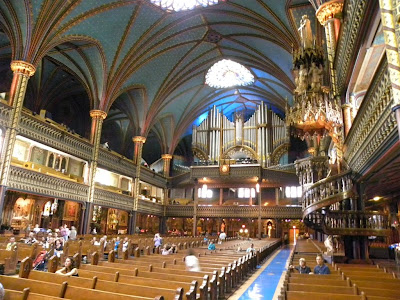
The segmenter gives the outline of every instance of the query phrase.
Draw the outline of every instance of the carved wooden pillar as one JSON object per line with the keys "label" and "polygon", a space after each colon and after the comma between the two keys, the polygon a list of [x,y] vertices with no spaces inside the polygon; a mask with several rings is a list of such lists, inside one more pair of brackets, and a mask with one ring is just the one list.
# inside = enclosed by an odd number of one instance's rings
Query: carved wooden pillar
{"label": "carved wooden pillar", "polygon": [[140,178],[141,164],[142,154],[143,144],[145,143],[146,139],[145,137],[139,136],[135,136],[134,138],[133,136],[134,148],[134,154],[133,158],[134,162],[136,165],[136,172],[134,184],[135,190],[134,188],[134,193],[133,210],[137,212],[139,199],[140,191]]}
{"label": "carved wooden pillar", "polygon": [[171,154],[164,154],[161,156],[163,160],[163,173],[165,177],[169,177],[170,175],[170,167],[172,156]]}
{"label": "carved wooden pillar", "polygon": [[324,3],[317,9],[316,16],[320,23],[325,29],[326,40],[329,65],[331,76],[331,84],[333,95],[337,95],[338,93],[336,83],[336,73],[334,69],[334,64],[336,48],[337,41],[340,28],[340,20],[335,16],[342,12],[343,6],[343,0],[333,0]]}
{"label": "carved wooden pillar", "polygon": [[350,129],[352,125],[352,108],[351,104],[347,103],[343,105],[342,106],[343,113],[344,119],[344,128],[345,136],[347,136]]}
{"label": "carved wooden pillar", "polygon": [[219,201],[219,205],[223,205],[223,188],[220,188]]}
{"label": "carved wooden pillar", "polygon": [[279,188],[275,188],[275,203],[277,207],[279,204]]}
{"label": "carved wooden pillar", "polygon": [[258,209],[259,207],[258,214],[258,237],[261,241],[262,235],[262,231],[261,208],[261,202],[262,196],[261,198],[262,191],[260,187],[260,192],[257,194],[258,198]]}
{"label": "carved wooden pillar", "polygon": [[31,76],[33,76],[36,70],[32,64],[22,61],[11,61],[11,69],[13,72],[13,77],[10,92],[9,104],[12,108],[8,122],[8,127],[5,133],[3,148],[0,159],[1,165],[0,194],[0,218],[1,218],[5,194],[7,187],[12,157],[17,134],[17,129],[19,122],[28,81]]}
{"label": "carved wooden pillar", "polygon": [[128,234],[130,234],[131,235],[136,233],[136,226],[137,212],[135,211],[130,211],[129,216]]}
{"label": "carved wooden pillar", "polygon": [[379,3],[381,11],[382,28],[383,28],[386,50],[386,55],[387,59],[390,78],[392,89],[394,103],[392,108],[395,113],[398,126],[398,132],[400,138],[400,110],[399,112],[400,104],[400,67],[399,42],[397,39],[395,30],[396,26],[395,19],[395,10],[394,1],[390,0],[380,0]]}
{"label": "carved wooden pillar", "polygon": [[95,188],[95,184],[94,180],[96,172],[99,150],[101,135],[102,126],[103,122],[107,115],[107,113],[103,111],[99,110],[90,110],[90,116],[92,119],[90,137],[90,141],[93,145],[92,154],[90,163],[89,172],[88,182],[89,188],[87,200],[88,204],[85,211],[85,223],[84,233],[89,233],[90,229],[90,220],[93,209],[94,194]]}
{"label": "carved wooden pillar", "polygon": [[198,196],[197,189],[198,191],[197,185],[195,185],[194,192],[193,217],[193,226],[192,235],[195,236],[196,236],[197,232],[197,210],[198,200]]}

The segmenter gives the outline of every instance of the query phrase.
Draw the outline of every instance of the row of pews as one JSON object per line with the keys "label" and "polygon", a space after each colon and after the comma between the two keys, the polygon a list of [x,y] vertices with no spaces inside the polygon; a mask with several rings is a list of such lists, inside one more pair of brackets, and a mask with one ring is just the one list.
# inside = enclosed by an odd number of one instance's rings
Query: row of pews
{"label": "row of pews", "polygon": [[[391,300],[400,299],[399,293],[400,281],[394,273],[388,273],[386,269],[382,268],[377,265],[357,264],[342,264],[332,263],[329,267],[331,274],[327,275],[304,274],[288,271],[285,277],[284,283],[279,300],[301,300],[310,299],[333,300],[350,300],[354,299],[371,300]],[[320,249],[310,240],[304,240],[298,243],[290,258],[291,264],[297,266],[299,258],[305,258],[308,266],[313,270],[316,265],[315,259]]]}
{"label": "row of pews", "polygon": [[[225,299],[253,272],[258,264],[280,245],[280,241],[255,241],[255,246],[258,250],[256,254],[237,251],[238,247],[245,249],[250,245],[250,241],[242,241],[232,240],[218,246],[217,251],[208,251],[205,245],[201,245],[201,241],[188,241],[182,240],[181,249],[178,253],[165,256],[149,251],[141,251],[137,243],[133,252],[136,256],[128,255],[117,256],[113,249],[109,251],[105,261],[98,251],[92,252],[91,264],[80,264],[79,271],[79,277],[66,277],[52,274],[59,266],[58,260],[54,255],[49,262],[49,272],[40,272],[31,270],[32,258],[27,258],[22,261],[18,277],[0,276],[0,281],[6,289],[7,299],[72,299],[81,300],[124,299],[185,299],[192,300],[197,299],[208,300]],[[186,272],[185,263],[186,252],[183,248],[185,243],[188,248],[192,246],[200,262],[201,272]],[[84,252],[73,254],[76,259]]]}

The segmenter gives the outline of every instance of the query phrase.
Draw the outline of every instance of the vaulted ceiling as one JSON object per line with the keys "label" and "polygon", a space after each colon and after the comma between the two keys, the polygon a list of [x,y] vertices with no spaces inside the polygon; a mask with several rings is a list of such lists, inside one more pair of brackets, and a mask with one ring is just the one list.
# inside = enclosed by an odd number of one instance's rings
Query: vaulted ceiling
{"label": "vaulted ceiling", "polygon": [[[314,17],[315,10],[307,0],[226,0],[209,7],[199,7],[191,11],[167,12],[145,0],[50,0],[22,1],[2,0],[0,5],[0,87],[4,92],[9,88],[12,76],[9,65],[12,60],[24,60],[37,66],[37,72],[30,81],[24,105],[35,112],[45,109],[51,112],[55,120],[66,124],[84,136],[88,135],[90,123],[89,110],[100,109],[109,113],[104,125],[104,137],[112,148],[129,157],[132,150],[132,136],[143,135],[158,141],[158,145],[146,145],[161,153],[173,153],[180,140],[195,121],[213,105],[217,105],[227,114],[240,110],[252,111],[260,101],[265,101],[277,112],[283,114],[286,103],[290,101],[294,85],[291,73],[292,63],[291,50],[297,47],[299,40],[297,29],[302,14],[308,14],[313,21],[313,30],[318,39],[322,33]],[[255,83],[249,86],[224,89],[214,89],[205,84],[205,74],[214,63],[226,57],[247,67],[255,77]]]}

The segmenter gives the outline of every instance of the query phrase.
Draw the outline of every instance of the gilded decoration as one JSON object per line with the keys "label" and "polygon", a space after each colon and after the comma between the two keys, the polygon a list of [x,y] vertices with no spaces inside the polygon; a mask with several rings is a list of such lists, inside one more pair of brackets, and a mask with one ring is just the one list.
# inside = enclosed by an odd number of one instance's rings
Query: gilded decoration
{"label": "gilded decoration", "polygon": [[133,142],[136,143],[143,143],[143,145],[146,141],[146,138],[142,136],[136,136],[132,138]]}
{"label": "gilded decoration", "polygon": [[11,62],[11,69],[13,72],[17,72],[21,73],[30,77],[33,76],[36,70],[35,66],[34,66],[31,64],[24,61],[16,60],[15,60]]}
{"label": "gilded decoration", "polygon": [[90,117],[93,118],[97,119],[97,118],[101,119],[100,118],[104,120],[107,116],[107,113],[103,111],[99,110],[91,110],[90,113]]}
{"label": "gilded decoration", "polygon": [[324,26],[329,19],[335,18],[336,15],[342,12],[343,8],[343,0],[334,0],[322,4],[318,9],[316,13],[316,16],[321,25]]}
{"label": "gilded decoration", "polygon": [[170,154],[164,154],[160,157],[164,160],[172,159],[172,155]]}

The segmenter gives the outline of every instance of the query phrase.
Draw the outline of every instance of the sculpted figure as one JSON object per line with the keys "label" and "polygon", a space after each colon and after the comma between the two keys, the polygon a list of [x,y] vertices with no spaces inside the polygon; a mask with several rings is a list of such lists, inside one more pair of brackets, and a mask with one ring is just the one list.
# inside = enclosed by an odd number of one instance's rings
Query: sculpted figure
{"label": "sculpted figure", "polygon": [[304,49],[311,48],[312,48],[313,37],[312,34],[311,25],[310,20],[309,20],[307,15],[303,15],[301,20],[300,22],[300,26],[298,29],[301,39],[301,43]]}
{"label": "sculpted figure", "polygon": [[311,86],[311,90],[314,91],[319,91],[321,87],[323,73],[322,66],[321,66],[318,68],[315,63],[316,62],[312,62],[308,75],[310,76]]}
{"label": "sculpted figure", "polygon": [[300,94],[305,92],[307,88],[307,71],[304,66],[305,65],[300,65],[300,69],[299,69],[297,78],[295,79],[296,81],[296,88],[295,92]]}

